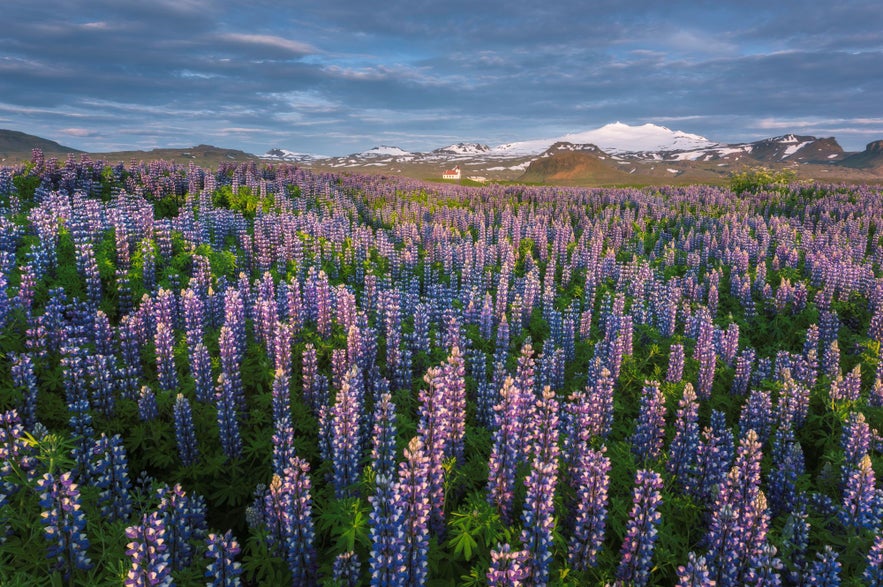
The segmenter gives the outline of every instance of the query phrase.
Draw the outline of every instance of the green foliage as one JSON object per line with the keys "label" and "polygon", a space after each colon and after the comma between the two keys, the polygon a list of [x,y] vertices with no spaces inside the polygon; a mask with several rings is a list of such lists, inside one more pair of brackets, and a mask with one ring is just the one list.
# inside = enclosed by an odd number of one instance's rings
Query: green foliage
{"label": "green foliage", "polygon": [[766,190],[784,192],[788,185],[794,182],[796,178],[796,173],[792,169],[774,170],[763,167],[759,167],[733,173],[730,178],[730,189],[734,192],[740,195],[747,192],[756,194],[762,190]]}

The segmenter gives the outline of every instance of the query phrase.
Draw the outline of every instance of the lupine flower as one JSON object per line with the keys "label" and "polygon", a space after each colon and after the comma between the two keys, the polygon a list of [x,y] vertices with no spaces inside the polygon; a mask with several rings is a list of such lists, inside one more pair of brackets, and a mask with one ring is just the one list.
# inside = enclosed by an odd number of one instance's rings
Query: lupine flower
{"label": "lupine flower", "polygon": [[68,578],[77,570],[89,570],[92,564],[87,554],[89,547],[89,539],[85,533],[86,521],[80,502],[80,493],[77,484],[73,483],[71,472],[66,472],[56,477],[51,473],[46,473],[37,482],[37,487],[40,497],[41,514],[45,537],[50,543],[47,557],[55,560],[55,565]]}
{"label": "lupine flower", "polygon": [[646,381],[642,392],[636,429],[631,439],[632,450],[637,462],[644,463],[657,459],[660,455],[664,442],[666,409],[664,397],[658,383],[654,381]]}
{"label": "lupine flower", "polygon": [[362,398],[359,392],[361,374],[354,364],[347,373],[331,410],[331,456],[334,467],[333,479],[335,494],[339,499],[350,495],[351,488],[358,480],[360,474],[361,444],[359,421],[362,409]]}
{"label": "lupine flower", "polygon": [[604,542],[607,514],[610,459],[605,455],[606,446],[596,451],[584,446],[572,474],[573,483],[576,488],[577,498],[573,534],[568,546],[570,564],[577,570],[583,570],[595,565],[597,555]]}
{"label": "lupine flower", "polygon": [[413,437],[404,453],[404,462],[400,463],[398,480],[393,489],[393,508],[399,510],[402,516],[401,525],[403,537],[399,544],[401,555],[395,555],[403,561],[399,573],[403,585],[416,586],[424,584],[428,573],[427,558],[429,543],[429,527],[430,509],[428,477],[429,473],[429,460],[424,451],[424,446],[418,437]]}
{"label": "lupine flower", "polygon": [[740,585],[745,581],[750,569],[754,568],[754,560],[760,556],[765,543],[769,517],[765,495],[760,489],[761,474],[760,463],[762,455],[761,448],[754,431],[750,431],[740,443],[736,460],[719,492],[711,513],[711,522],[706,540],[709,546],[709,564],[713,577],[720,587]]}
{"label": "lupine flower", "polygon": [[839,517],[846,526],[854,528],[864,528],[878,530],[881,523],[880,492],[875,489],[876,483],[876,477],[871,462],[870,456],[866,454],[855,468],[848,472],[843,493],[842,504],[842,509]]}
{"label": "lupine flower", "polygon": [[777,586],[781,585],[781,577],[779,572],[783,567],[781,560],[776,556],[777,550],[772,544],[764,544],[761,548],[758,554],[752,557],[746,575],[744,584],[755,586]]}
{"label": "lupine flower", "polygon": [[132,509],[130,493],[131,483],[129,478],[126,451],[121,437],[117,435],[108,438],[103,433],[95,443],[92,454],[98,459],[92,464],[91,476],[94,484],[100,490],[98,500],[102,516],[110,520],[123,520],[128,518]]}
{"label": "lupine flower", "polygon": [[682,398],[679,402],[675,422],[675,435],[669,448],[669,458],[666,466],[668,471],[674,476],[682,487],[689,489],[696,476],[696,462],[700,439],[700,434],[698,422],[698,404],[696,395],[691,384],[687,382]]}
{"label": "lupine flower", "polygon": [[371,454],[372,466],[376,474],[391,477],[395,471],[396,427],[396,408],[389,393],[383,393],[375,406],[373,430],[373,445]]}
{"label": "lupine flower", "polygon": [[626,535],[620,552],[621,560],[616,572],[616,578],[624,584],[642,587],[648,583],[652,567],[652,560],[657,534],[657,527],[661,519],[658,508],[662,500],[660,492],[663,486],[662,478],[658,473],[648,470],[637,470],[633,500],[633,505],[626,528]]}
{"label": "lupine flower", "polygon": [[154,391],[149,387],[145,385],[141,389],[140,397],[138,401],[138,406],[139,418],[146,423],[158,418],[159,414]]}
{"label": "lupine flower", "polygon": [[357,554],[351,550],[338,555],[335,559],[332,566],[332,580],[337,587],[357,587],[360,583],[360,576],[361,564]]}
{"label": "lupine flower", "polygon": [[810,525],[808,521],[806,499],[799,499],[794,510],[787,516],[782,533],[783,555],[790,569],[785,575],[789,583],[800,584],[802,579],[807,562],[807,554],[809,543]]}
{"label": "lupine flower", "polygon": [[188,466],[195,464],[199,459],[198,443],[196,438],[191,409],[189,401],[181,393],[177,394],[176,402],[173,409],[177,444],[179,456],[183,465]]}
{"label": "lupine flower", "polygon": [[488,587],[525,587],[531,583],[530,568],[529,563],[530,554],[527,550],[513,551],[508,543],[491,550],[491,563],[487,573]]}
{"label": "lupine flower", "polygon": [[764,445],[769,437],[773,422],[774,415],[770,393],[767,391],[755,389],[751,391],[747,401],[743,406],[740,416],[739,426],[741,439],[747,434],[749,430],[754,430],[757,435],[760,442]]}
{"label": "lupine flower", "polygon": [[789,368],[783,371],[783,385],[779,396],[777,413],[779,421],[779,425],[783,426],[790,423],[795,430],[799,429],[803,424],[808,413],[810,392],[808,388],[794,380],[791,376]]}
{"label": "lupine flower", "polygon": [[830,546],[826,546],[824,551],[817,554],[817,560],[813,563],[808,580],[808,585],[815,587],[839,587],[841,582],[840,578],[841,564],[838,560],[838,555]]}
{"label": "lupine flower", "polygon": [[879,587],[883,586],[883,534],[877,534],[867,556],[867,566],[863,574],[863,577],[869,587]]}
{"label": "lupine flower", "polygon": [[176,484],[172,487],[163,486],[157,491],[160,501],[157,511],[161,517],[165,531],[165,541],[168,557],[173,569],[180,570],[190,565],[194,555],[192,540],[203,541],[206,535],[206,507],[204,499],[197,494],[186,494],[180,484]]}
{"label": "lupine flower", "polygon": [[141,524],[126,528],[125,533],[127,538],[132,541],[127,545],[126,554],[130,557],[131,565],[124,583],[125,587],[147,587],[160,586],[169,587],[174,585],[165,540],[165,526],[158,512],[143,515]]}
{"label": "lupine flower", "polygon": [[555,526],[554,513],[554,498],[557,482],[558,456],[558,403],[553,392],[546,385],[541,399],[537,401],[537,408],[532,425],[533,455],[531,471],[524,483],[527,490],[522,518],[522,542],[531,555],[529,562],[531,569],[531,576],[535,585],[545,585],[549,579],[549,568],[552,556],[552,534]]}
{"label": "lupine flower", "polygon": [[489,477],[487,487],[488,501],[496,507],[505,523],[510,522],[513,493],[515,488],[516,468],[521,457],[521,452],[516,444],[517,436],[523,428],[523,423],[519,421],[522,411],[520,405],[522,398],[520,391],[516,388],[511,377],[507,377],[500,392],[501,400],[495,407],[495,426],[493,434],[493,444],[489,462]]}
{"label": "lupine flower", "polygon": [[401,584],[402,578],[398,571],[404,565],[405,545],[405,536],[402,525],[404,513],[395,502],[395,487],[391,477],[378,470],[375,480],[376,489],[374,495],[367,497],[373,508],[369,516],[369,532],[371,543],[370,565],[371,575],[371,584],[378,587],[392,587]]}
{"label": "lupine flower", "polygon": [[215,398],[218,411],[217,415],[221,448],[227,459],[237,459],[240,455],[242,447],[242,442],[239,432],[239,426],[236,413],[236,401],[231,383],[222,372],[218,378],[218,385]]}
{"label": "lupine flower", "polygon": [[769,499],[771,508],[774,513],[784,513],[793,511],[798,497],[796,486],[797,478],[804,473],[804,457],[802,449],[799,443],[795,438],[790,426],[786,426],[776,431],[772,449],[772,468],[770,472],[768,485],[770,498]]}
{"label": "lupine flower", "polygon": [[704,400],[710,398],[715,373],[716,361],[716,355],[714,347],[714,327],[711,318],[705,311],[699,319],[699,331],[696,345],[694,355],[699,364],[699,371],[697,389],[697,394],[699,398]]}
{"label": "lupine flower", "polygon": [[160,387],[166,391],[171,391],[177,388],[178,382],[173,353],[174,341],[172,330],[170,325],[163,322],[158,322],[156,330],[155,342],[156,348],[157,372],[157,376]]}
{"label": "lupine flower", "polygon": [[240,576],[242,572],[240,563],[233,561],[240,551],[239,545],[229,529],[228,531],[222,535],[212,533],[208,535],[206,556],[211,561],[206,569],[205,576],[208,580],[207,587],[238,587],[241,583]]}
{"label": "lupine flower", "polygon": [[682,380],[685,359],[684,352],[684,348],[682,344],[671,344],[670,351],[668,369],[666,377],[666,382],[678,382]]}
{"label": "lupine flower", "polygon": [[704,556],[697,556],[692,550],[688,555],[688,561],[686,566],[679,566],[677,571],[678,577],[677,587],[714,587],[715,583],[711,578]]}
{"label": "lupine flower", "polygon": [[34,370],[34,364],[30,354],[26,353],[15,354],[10,353],[8,357],[11,363],[11,368],[12,384],[22,390],[24,400],[20,412],[21,419],[25,426],[32,427],[36,422],[37,396],[38,392],[37,379]]}

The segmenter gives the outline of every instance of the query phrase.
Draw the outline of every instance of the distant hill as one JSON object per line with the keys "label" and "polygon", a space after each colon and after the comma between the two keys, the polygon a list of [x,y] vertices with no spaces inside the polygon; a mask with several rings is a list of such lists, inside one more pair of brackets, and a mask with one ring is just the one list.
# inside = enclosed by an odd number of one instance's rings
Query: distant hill
{"label": "distant hill", "polygon": [[222,148],[209,145],[200,145],[188,148],[160,148],[147,151],[121,151],[90,154],[95,158],[111,162],[121,161],[127,163],[132,160],[140,161],[159,160],[173,161],[179,163],[187,163],[192,162],[201,166],[215,167],[222,162],[233,163],[253,160],[257,161],[259,157],[239,150]]}
{"label": "distant hill", "polygon": [[866,169],[883,171],[883,140],[880,140],[871,142],[867,145],[865,151],[852,154],[840,161],[840,165],[857,169]]}
{"label": "distant hill", "polygon": [[81,151],[65,146],[53,141],[18,131],[4,129],[0,129],[0,161],[6,160],[15,161],[26,161],[31,159],[33,147],[43,149],[44,154],[52,156],[63,155],[70,153],[81,153]]}
{"label": "distant hill", "polygon": [[611,183],[628,181],[629,173],[619,168],[609,155],[593,145],[576,145],[566,142],[559,142],[554,144],[530,164],[518,180],[528,183],[582,184],[587,183]]}

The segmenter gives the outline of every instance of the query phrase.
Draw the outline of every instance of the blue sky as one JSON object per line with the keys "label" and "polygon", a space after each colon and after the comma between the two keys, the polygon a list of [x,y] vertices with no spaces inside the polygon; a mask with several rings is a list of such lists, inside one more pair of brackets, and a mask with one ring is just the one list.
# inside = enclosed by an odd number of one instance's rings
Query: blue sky
{"label": "blue sky", "polygon": [[730,143],[790,133],[835,136],[847,150],[860,150],[870,140],[883,139],[883,5],[878,0],[858,1],[576,1],[429,1],[425,0],[250,2],[207,0],[6,0],[1,8],[5,25],[0,33],[0,126],[35,134],[89,151],[211,144],[261,153],[272,147],[330,155],[360,151],[382,144],[423,151],[465,140],[492,144],[588,130],[616,120],[635,125],[651,122]]}

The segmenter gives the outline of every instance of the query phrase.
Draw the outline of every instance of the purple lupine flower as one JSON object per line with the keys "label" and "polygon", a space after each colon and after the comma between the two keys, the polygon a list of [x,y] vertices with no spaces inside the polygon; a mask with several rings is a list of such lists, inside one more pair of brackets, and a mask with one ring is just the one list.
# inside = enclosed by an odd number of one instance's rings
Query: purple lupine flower
{"label": "purple lupine flower", "polygon": [[861,365],[857,364],[853,370],[844,377],[838,377],[832,382],[830,390],[830,399],[835,402],[857,402],[861,393]]}
{"label": "purple lupine flower", "polygon": [[304,398],[315,414],[323,403],[318,392],[317,386],[318,370],[318,359],[316,349],[311,343],[307,343],[303,352],[302,359],[303,389]]}
{"label": "purple lupine flower", "polygon": [[716,363],[716,355],[714,347],[714,327],[708,312],[702,312],[699,318],[699,331],[693,357],[699,362],[699,370],[697,388],[697,394],[700,399],[706,400],[710,398],[714,379]]}
{"label": "purple lupine flower", "polygon": [[803,474],[805,469],[803,451],[790,426],[786,426],[776,431],[772,448],[772,466],[768,482],[770,506],[773,514],[786,513],[794,510],[798,497],[796,485],[798,477]]}
{"label": "purple lupine flower", "polygon": [[73,483],[71,472],[66,472],[56,477],[51,473],[46,473],[36,484],[40,497],[41,514],[45,537],[50,543],[47,557],[55,560],[55,565],[68,579],[77,570],[89,570],[92,564],[87,554],[89,547],[89,541],[85,532],[86,526],[85,514],[81,509],[79,488],[77,484]]}
{"label": "purple lupine flower", "polygon": [[12,384],[21,390],[24,399],[20,413],[22,423],[28,428],[32,428],[36,421],[37,397],[38,393],[37,380],[34,370],[34,363],[29,353],[9,353],[8,358],[10,359]]}
{"label": "purple lupine flower", "polygon": [[232,460],[240,457],[242,446],[242,442],[239,432],[239,426],[236,409],[236,400],[232,384],[225,374],[221,373],[218,378],[218,383],[215,398],[221,448],[225,456]]}
{"label": "purple lupine flower", "polygon": [[190,565],[194,555],[193,540],[200,542],[205,539],[207,530],[206,523],[206,509],[205,500],[198,494],[186,494],[180,484],[176,484],[172,487],[164,486],[157,490],[157,494],[160,499],[157,511],[161,517],[165,531],[165,543],[168,549],[167,553],[173,569],[180,570]]}
{"label": "purple lupine flower", "polygon": [[375,407],[372,439],[373,443],[371,454],[372,467],[377,475],[382,475],[389,478],[395,473],[396,427],[396,408],[389,393],[382,393]]}
{"label": "purple lupine flower", "polygon": [[615,381],[610,371],[605,367],[601,367],[597,378],[587,391],[587,400],[589,404],[590,416],[590,421],[594,423],[593,433],[604,439],[608,437],[612,429],[614,418],[614,400],[613,396]]}
{"label": "purple lupine flower", "polygon": [[876,478],[870,457],[866,453],[857,466],[848,471],[843,492],[842,508],[838,516],[845,526],[853,528],[862,528],[878,530],[881,523],[880,493],[876,489]]}
{"label": "purple lupine flower", "polygon": [[94,445],[92,455],[98,458],[92,465],[91,474],[93,485],[99,489],[98,502],[102,516],[112,521],[128,519],[132,508],[130,492],[131,484],[128,474],[128,468],[126,451],[122,439],[118,434],[108,438],[103,432]]}
{"label": "purple lupine flower", "polygon": [[92,390],[91,398],[92,406],[107,419],[113,418],[115,403],[115,384],[114,375],[116,371],[116,364],[112,355],[96,354],[86,357],[86,366],[91,382],[90,386]]}
{"label": "purple lupine flower", "polygon": [[698,412],[699,408],[696,395],[691,384],[686,383],[683,395],[679,402],[674,425],[676,431],[669,448],[669,457],[666,468],[675,478],[680,486],[689,491],[697,473],[697,458],[700,439],[700,432],[698,422]]}
{"label": "purple lupine flower", "polygon": [[124,581],[125,587],[149,587],[158,586],[171,587],[173,583],[165,539],[165,526],[159,512],[143,515],[141,524],[126,528],[125,534],[129,541],[126,553],[131,561],[131,566]]}
{"label": "purple lupine flower", "polygon": [[184,466],[189,466],[195,464],[199,459],[198,443],[196,438],[191,409],[189,401],[183,395],[179,393],[176,398],[176,402],[173,409],[174,415],[174,420],[179,458]]}
{"label": "purple lupine flower", "polygon": [[752,365],[754,361],[754,353],[752,349],[747,349],[735,358],[734,377],[731,389],[732,395],[744,396],[747,392],[750,384],[752,371]]}
{"label": "purple lupine flower", "polygon": [[666,381],[676,383],[682,380],[685,360],[684,349],[683,344],[672,344],[670,350],[668,368],[666,377]]}
{"label": "purple lupine flower", "polygon": [[211,367],[211,359],[207,347],[201,343],[194,349],[192,349],[191,368],[191,373],[195,383],[195,394],[196,400],[202,403],[209,403],[213,397],[213,387],[212,383],[213,379]]}
{"label": "purple lupine flower", "polygon": [[524,483],[527,490],[522,518],[523,526],[521,539],[526,549],[532,554],[528,563],[531,568],[531,576],[535,585],[545,585],[549,579],[549,568],[552,557],[552,542],[555,523],[554,512],[554,498],[557,482],[558,458],[558,403],[550,387],[546,386],[543,391],[542,396],[536,403],[536,410],[531,427],[532,449],[533,459],[530,473]]}
{"label": "purple lupine flower", "polygon": [[34,456],[34,448],[27,442],[21,420],[16,410],[11,410],[6,412],[0,412],[0,508],[5,505],[20,486],[4,479],[13,475],[13,465],[21,471],[29,481],[33,479],[38,462]]}
{"label": "purple lupine flower", "polygon": [[688,555],[688,563],[684,566],[679,566],[677,570],[678,578],[677,587],[714,587],[715,583],[711,578],[704,556],[697,556],[692,550]]}
{"label": "purple lupine flower", "polygon": [[616,572],[616,578],[624,584],[642,587],[648,583],[652,567],[652,560],[657,534],[657,527],[661,519],[658,509],[662,501],[661,492],[663,485],[662,477],[653,470],[637,470],[633,500],[633,505],[626,528],[626,533],[621,550],[621,560]]}
{"label": "purple lupine flower", "polygon": [[175,390],[178,386],[178,380],[175,366],[173,353],[174,349],[174,340],[172,328],[169,324],[162,322],[158,322],[156,329],[155,343],[156,347],[157,376],[160,388],[166,391],[170,391]]}
{"label": "purple lupine flower", "polygon": [[781,560],[776,556],[777,550],[774,545],[766,543],[762,546],[757,554],[751,558],[744,582],[739,584],[755,586],[763,586],[776,587],[782,585],[780,573],[783,567]]}
{"label": "purple lupine flower", "polygon": [[596,557],[603,544],[606,528],[610,459],[606,455],[606,446],[597,451],[583,446],[572,473],[573,484],[575,485],[577,497],[573,534],[568,546],[570,564],[577,570],[584,570],[596,564]]}
{"label": "purple lupine flower", "polygon": [[867,556],[867,565],[863,574],[863,578],[869,587],[883,587],[883,534],[877,534]]}
{"label": "purple lupine flower", "polygon": [[242,572],[240,563],[234,561],[241,549],[230,529],[222,535],[212,533],[208,535],[206,557],[211,560],[206,569],[205,576],[208,580],[207,587],[238,587],[241,583],[240,576]]}
{"label": "purple lupine flower", "polygon": [[807,499],[800,498],[797,503],[794,511],[790,512],[786,519],[782,534],[783,555],[788,564],[789,570],[786,575],[788,582],[794,584],[801,584],[807,561],[807,554],[809,543],[810,525],[807,520],[808,516],[806,510]]}
{"label": "purple lupine flower", "polygon": [[367,498],[372,507],[369,519],[371,547],[370,560],[371,584],[380,587],[393,587],[401,584],[402,578],[398,571],[404,565],[405,545],[405,536],[403,531],[404,513],[395,502],[395,487],[392,477],[378,471],[375,480],[375,494]]}
{"label": "purple lupine flower", "polygon": [[89,409],[89,403],[85,400],[78,400],[69,405],[69,410],[72,414],[69,421],[74,447],[71,453],[77,463],[76,472],[79,480],[88,473],[90,467],[91,453],[93,444],[94,430],[92,426],[92,419]]}
{"label": "purple lupine flower", "polygon": [[495,407],[495,423],[492,449],[489,461],[489,477],[487,487],[487,497],[489,502],[497,508],[503,521],[508,524],[511,520],[513,493],[515,488],[516,468],[521,458],[521,452],[516,442],[523,429],[523,423],[517,420],[521,417],[522,410],[519,404],[522,400],[521,392],[516,388],[512,377],[507,377],[500,391],[500,401]]}
{"label": "purple lupine flower", "polygon": [[138,406],[139,418],[146,423],[158,418],[159,414],[154,391],[149,387],[145,385],[142,386],[140,396],[138,400]]}
{"label": "purple lupine flower", "polygon": [[489,587],[525,587],[531,584],[530,567],[529,562],[530,554],[527,550],[513,551],[508,543],[491,550],[491,562],[486,576]]}
{"label": "purple lupine flower", "polygon": [[766,443],[773,425],[773,419],[774,415],[770,393],[767,391],[754,389],[751,392],[748,399],[742,409],[739,422],[740,438],[744,438],[749,430],[754,430],[762,444]]}
{"label": "purple lupine flower", "polygon": [[337,587],[357,587],[360,583],[360,578],[361,564],[357,554],[351,550],[338,555],[334,560],[332,566],[332,580]]}
{"label": "purple lupine flower", "polygon": [[403,535],[399,545],[401,549],[399,574],[404,585],[415,586],[424,584],[428,573],[427,558],[429,543],[430,498],[428,481],[429,471],[429,458],[425,453],[423,444],[418,437],[413,437],[404,453],[404,462],[399,464],[398,480],[393,489],[394,498],[393,507],[401,512],[401,529]]}
{"label": "purple lupine flower", "polygon": [[665,405],[665,399],[657,381],[646,381],[640,399],[640,407],[635,431],[631,439],[632,451],[638,464],[658,459],[664,444],[666,410]]}
{"label": "purple lupine flower", "polygon": [[838,555],[828,544],[823,551],[817,554],[817,559],[813,564],[809,574],[807,584],[814,587],[837,587],[841,584],[840,573],[842,565],[838,560]]}
{"label": "purple lupine flower", "polygon": [[693,494],[704,503],[711,504],[720,486],[725,480],[732,463],[734,452],[734,439],[732,433],[726,423],[724,414],[714,409],[711,416],[711,426],[704,429],[697,454],[698,466],[698,473]]}
{"label": "purple lupine flower", "polygon": [[744,584],[749,572],[754,566],[753,561],[760,556],[765,543],[769,517],[766,498],[760,488],[762,451],[755,432],[750,431],[740,443],[735,463],[727,475],[726,482],[721,486],[711,514],[711,522],[706,540],[709,546],[709,566],[719,587],[726,587]]}
{"label": "purple lupine flower", "polygon": [[785,369],[782,374],[783,378],[782,389],[779,395],[777,410],[778,423],[781,427],[790,423],[795,430],[798,430],[803,424],[807,416],[809,408],[809,401],[810,391],[807,387],[793,379],[789,369]]}
{"label": "purple lupine flower", "polygon": [[828,344],[824,349],[821,366],[822,372],[832,379],[836,379],[836,377],[840,375],[840,351],[838,341],[835,339]]}
{"label": "purple lupine flower", "polygon": [[361,374],[354,364],[346,374],[331,411],[331,456],[334,467],[333,480],[335,494],[339,500],[351,494],[353,485],[357,483],[360,474],[361,446],[360,419],[363,402],[362,395],[359,391]]}

